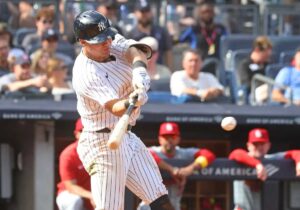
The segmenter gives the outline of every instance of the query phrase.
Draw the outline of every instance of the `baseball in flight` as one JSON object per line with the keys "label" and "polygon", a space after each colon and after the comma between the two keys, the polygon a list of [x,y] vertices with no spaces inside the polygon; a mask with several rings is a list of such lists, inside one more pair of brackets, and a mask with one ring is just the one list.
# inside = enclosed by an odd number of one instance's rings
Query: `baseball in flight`
{"label": "baseball in flight", "polygon": [[230,131],[234,130],[237,124],[237,122],[235,118],[230,116],[223,118],[221,122],[221,127],[226,131]]}

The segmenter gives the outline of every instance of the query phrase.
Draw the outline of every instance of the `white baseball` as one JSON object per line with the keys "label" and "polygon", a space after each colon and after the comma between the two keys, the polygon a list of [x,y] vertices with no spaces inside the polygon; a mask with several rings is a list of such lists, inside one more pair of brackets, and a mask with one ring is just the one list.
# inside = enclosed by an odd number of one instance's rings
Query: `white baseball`
{"label": "white baseball", "polygon": [[226,117],[222,119],[221,123],[221,127],[226,131],[231,131],[236,128],[237,123],[236,119],[234,117],[228,116],[230,117]]}

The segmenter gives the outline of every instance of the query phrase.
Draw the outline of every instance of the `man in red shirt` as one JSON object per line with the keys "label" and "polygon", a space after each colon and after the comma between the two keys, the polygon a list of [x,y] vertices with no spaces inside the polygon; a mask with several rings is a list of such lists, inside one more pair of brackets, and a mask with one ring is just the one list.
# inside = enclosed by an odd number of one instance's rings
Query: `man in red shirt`
{"label": "man in red shirt", "polygon": [[268,130],[261,128],[255,128],[250,131],[248,135],[248,139],[247,146],[248,151],[241,149],[236,149],[230,153],[229,158],[230,160],[234,160],[238,162],[254,168],[256,168],[257,176],[258,180],[238,180],[234,181],[234,204],[236,210],[261,210],[261,181],[266,181],[268,174],[264,166],[261,161],[263,159],[294,159],[296,166],[296,175],[300,177],[300,150],[292,150],[271,154],[267,154],[271,146]]}
{"label": "man in red shirt", "polygon": [[80,160],[76,150],[79,138],[83,128],[83,126],[80,119],[78,119],[75,126],[74,134],[76,141],[67,146],[61,153],[59,159],[59,172],[61,181],[57,184],[58,190],[56,200],[59,210],[91,210],[95,207],[91,192],[90,181],[90,177],[84,168],[82,163]]}
{"label": "man in red shirt", "polygon": [[[165,170],[170,173],[171,177],[170,179],[164,179],[164,183],[168,190],[168,195],[171,202],[175,210],[181,210],[181,201],[182,195],[187,177],[193,174],[194,171],[206,167],[210,164],[215,160],[215,155],[209,150],[204,148],[198,149],[200,148],[192,147],[184,148],[179,146],[181,140],[180,129],[178,124],[173,122],[165,122],[160,125],[159,133],[158,136],[159,146],[152,146],[148,148],[157,163],[160,169]],[[169,160],[173,159],[190,160],[189,164],[180,168],[177,168],[164,161]],[[151,208],[142,202],[139,206],[137,210],[148,210]]]}

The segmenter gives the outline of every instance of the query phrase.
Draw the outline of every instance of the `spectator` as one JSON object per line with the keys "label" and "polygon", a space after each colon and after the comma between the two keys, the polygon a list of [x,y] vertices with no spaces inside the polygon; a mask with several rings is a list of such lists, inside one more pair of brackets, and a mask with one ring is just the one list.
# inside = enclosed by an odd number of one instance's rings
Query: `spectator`
{"label": "spectator", "polygon": [[12,12],[11,10],[15,8],[10,8],[10,4],[12,4],[11,2],[7,2],[5,3],[1,3],[0,6],[0,22],[4,22],[6,23],[10,22],[11,16],[12,16]]}
{"label": "spectator", "polygon": [[286,104],[292,103],[299,106],[300,104],[300,49],[299,47],[296,51],[294,58],[294,66],[289,66],[282,69],[280,71],[276,77],[275,80],[276,83],[289,88],[289,92],[287,88],[285,90],[280,87],[275,85],[272,92],[272,97],[273,101],[281,103]]}
{"label": "spectator", "polygon": [[[186,177],[191,176],[196,169],[204,168],[208,165],[215,159],[215,155],[210,151],[206,149],[190,148],[182,148],[179,146],[180,140],[180,132],[178,124],[171,122],[165,122],[160,125],[159,134],[158,138],[160,146],[153,146],[149,148],[150,151],[154,157],[160,168],[162,167],[159,164],[161,160],[170,160],[174,159],[191,160],[191,163],[188,165],[179,169],[175,167],[176,168],[172,170],[178,170],[177,175],[178,176],[183,178],[183,182],[178,182],[178,180],[171,178],[172,179],[163,180],[168,190],[168,193],[171,203],[176,210],[180,210],[180,203],[182,195],[184,189],[185,181]],[[146,210],[151,209],[143,203],[140,203],[138,210]]]}
{"label": "spectator", "polygon": [[52,94],[55,95],[60,95],[74,93],[70,81],[67,81],[67,67],[62,60],[54,58],[50,58],[47,63],[48,79],[52,89]]}
{"label": "spectator", "polygon": [[26,35],[23,40],[22,43],[23,48],[24,48],[28,53],[32,46],[37,45],[41,43],[41,38],[44,32],[48,29],[53,28],[55,15],[53,10],[49,8],[45,7],[43,8],[42,8],[37,12],[36,19],[36,29],[37,29],[36,33]]}
{"label": "spectator", "polygon": [[[179,16],[179,22],[182,27],[189,27],[195,25],[196,23],[195,19],[188,14],[188,10],[184,3],[185,2],[179,3],[179,1],[176,7],[176,11]],[[183,32],[180,29],[179,33]]]}
{"label": "spectator", "polygon": [[165,66],[157,63],[157,60],[159,56],[158,47],[159,49],[158,42],[154,37],[149,36],[142,38],[139,42],[147,45],[152,48],[152,56],[148,61],[148,66],[147,70],[149,75],[152,81],[153,80],[166,79],[170,79],[171,73],[171,72],[168,67]]}
{"label": "spectator", "polygon": [[72,24],[66,24],[74,21],[74,16],[70,10],[71,10],[71,7],[66,6],[69,4],[66,1],[62,0],[60,1],[59,2],[59,7],[58,5],[59,12],[61,15],[60,14],[58,22],[59,24],[59,30],[60,34],[62,34],[64,40],[66,40],[73,44],[76,42],[73,30],[73,28]]}
{"label": "spectator", "polygon": [[255,128],[250,131],[248,135],[248,139],[247,146],[248,151],[241,149],[237,149],[231,152],[229,156],[229,160],[234,160],[238,162],[254,168],[256,168],[257,176],[259,180],[247,181],[242,180],[238,180],[234,181],[234,204],[237,209],[246,210],[261,210],[261,189],[262,181],[266,180],[268,176],[267,172],[261,160],[266,159],[293,159],[296,164],[296,175],[300,177],[300,150],[290,150],[285,152],[281,152],[272,154],[267,154],[271,146],[268,130],[261,128]]}
{"label": "spectator", "polygon": [[180,42],[189,42],[191,48],[201,50],[203,53],[203,60],[209,57],[220,59],[219,55],[220,47],[220,37],[226,34],[226,30],[224,26],[220,24],[216,24],[214,21],[215,14],[214,11],[214,4],[209,1],[204,1],[201,3],[199,3],[195,9],[195,15],[196,25],[189,27],[185,30],[184,30],[179,39]]}
{"label": "spectator", "polygon": [[[64,61],[66,65],[70,66],[73,62],[73,59],[68,56],[68,55],[58,52],[57,52],[59,41],[59,36],[58,32],[52,29],[47,29],[43,34],[41,38],[42,38],[41,47],[40,49],[44,50],[42,51],[47,51],[50,55],[52,57],[56,57]],[[36,51],[31,54],[31,57],[34,57],[36,52]]]}
{"label": "spectator", "polygon": [[76,42],[73,29],[73,24],[69,24],[74,22],[75,17],[80,13],[89,10],[95,10],[95,3],[98,2],[94,0],[78,1],[74,1],[60,0],[58,8],[61,15],[59,18],[59,30],[62,35],[63,33],[63,39],[73,44],[77,43]]}
{"label": "spectator", "polygon": [[117,0],[100,0],[100,3],[98,7],[97,6],[97,11],[108,18],[109,19],[112,26],[113,27],[117,29],[120,34],[124,34],[122,33],[122,29],[118,26],[118,5],[119,7]]}
{"label": "spectator", "polygon": [[143,37],[150,36],[154,37],[158,40],[159,44],[159,54],[158,63],[166,65],[169,69],[173,69],[172,66],[173,59],[172,52],[172,40],[167,30],[155,24],[154,23],[153,13],[152,13],[150,5],[147,1],[148,0],[137,0],[137,2],[135,6],[135,11],[134,13],[136,17],[137,21],[137,25],[128,33],[127,37],[135,40],[139,40],[143,38]]}
{"label": "spectator", "polygon": [[8,58],[9,63],[12,73],[6,74],[0,78],[0,91],[3,93],[8,92],[21,91],[25,93],[34,93],[45,92],[49,86],[47,82],[47,78],[45,75],[43,76],[32,77],[30,67],[30,61],[28,55],[23,51],[19,49],[14,49],[9,53]]}
{"label": "spectator", "polygon": [[82,210],[84,209],[93,210],[95,206],[92,196],[91,192],[90,181],[90,177],[84,168],[83,164],[80,160],[76,150],[77,146],[83,127],[81,119],[77,119],[74,132],[75,141],[69,145],[60,153],[59,162],[59,169],[60,181],[57,186],[58,190],[56,200],[59,210],[64,210],[68,209],[77,210]]}
{"label": "spectator", "polygon": [[1,33],[0,31],[0,77],[5,74],[8,74],[9,72],[9,67],[8,60],[7,60],[10,49],[10,46],[8,36],[7,37],[6,33]]}
{"label": "spectator", "polygon": [[38,49],[31,57],[32,62],[31,65],[31,69],[34,74],[39,75],[43,75],[47,74],[47,65],[48,61],[51,56],[49,52],[45,50],[41,49]]}
{"label": "spectator", "polygon": [[241,62],[237,70],[238,74],[238,80],[239,84],[245,88],[247,95],[250,93],[251,87],[251,81],[254,75],[256,74],[260,74],[265,75],[265,68],[270,61],[272,52],[272,44],[268,37],[264,36],[258,36],[255,40],[253,44],[253,48],[251,53],[249,57],[241,61]]}
{"label": "spectator", "polygon": [[0,40],[2,39],[6,39],[8,42],[10,47],[13,47],[12,41],[13,37],[12,33],[8,30],[7,25],[6,23],[0,22]]}
{"label": "spectator", "polygon": [[7,2],[7,6],[11,14],[9,22],[10,22],[10,28],[16,29],[21,28],[34,28],[35,19],[34,18],[34,11],[33,7],[31,3],[27,1],[22,1],[22,0],[18,2],[17,6],[12,2]]}
{"label": "spectator", "polygon": [[202,60],[200,53],[196,50],[192,49],[187,49],[183,54],[183,58],[182,62],[183,70],[174,72],[171,77],[170,86],[172,95],[178,96],[184,102],[211,102],[209,101],[224,99],[222,98],[223,92],[223,86],[219,82],[211,73],[205,72],[201,72]]}

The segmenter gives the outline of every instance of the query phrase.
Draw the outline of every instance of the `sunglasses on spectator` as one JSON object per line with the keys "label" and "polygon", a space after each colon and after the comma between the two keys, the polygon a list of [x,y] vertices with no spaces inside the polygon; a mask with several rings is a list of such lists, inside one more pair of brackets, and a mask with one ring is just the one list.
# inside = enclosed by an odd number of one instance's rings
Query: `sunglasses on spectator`
{"label": "sunglasses on spectator", "polygon": [[47,24],[52,24],[54,22],[51,20],[43,20],[42,23],[44,24],[49,23]]}
{"label": "sunglasses on spectator", "polygon": [[26,69],[30,68],[30,63],[25,63],[21,64],[22,69],[23,68]]}
{"label": "sunglasses on spectator", "polygon": [[112,10],[116,8],[112,6],[106,6],[105,8],[108,10]]}
{"label": "sunglasses on spectator", "polygon": [[151,11],[151,9],[149,8],[144,8],[146,9],[141,9],[140,12],[143,13],[147,13]]}
{"label": "sunglasses on spectator", "polygon": [[53,70],[57,71],[65,71],[67,69],[67,65],[64,65],[60,66],[57,68]]}
{"label": "sunglasses on spectator", "polygon": [[66,70],[68,68],[67,65],[63,65],[59,68],[62,70]]}
{"label": "sunglasses on spectator", "polygon": [[215,11],[212,9],[205,9],[200,11],[202,13],[213,13]]}
{"label": "sunglasses on spectator", "polygon": [[46,39],[48,42],[57,42],[59,40],[56,38],[50,38]]}

